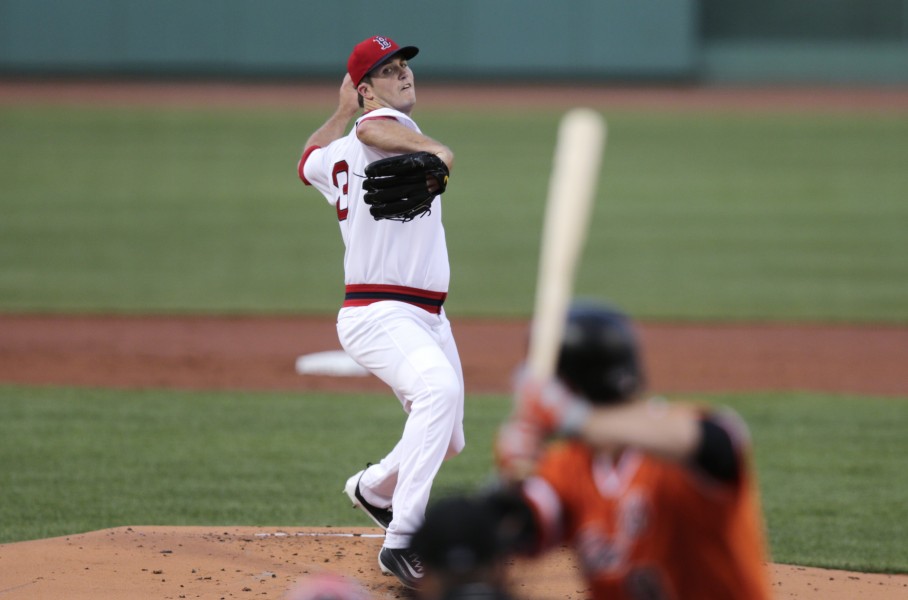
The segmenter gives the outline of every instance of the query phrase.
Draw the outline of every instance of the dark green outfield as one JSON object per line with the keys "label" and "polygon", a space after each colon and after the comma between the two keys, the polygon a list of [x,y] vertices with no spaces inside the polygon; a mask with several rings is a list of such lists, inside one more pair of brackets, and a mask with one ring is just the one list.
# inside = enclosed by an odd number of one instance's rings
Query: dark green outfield
{"label": "dark green outfield", "polygon": [[[334,312],[340,292],[342,247],[332,211],[319,194],[298,182],[295,165],[304,140],[326,115],[320,112],[198,110],[2,108],[0,121],[0,311],[174,313]],[[756,319],[908,322],[908,120],[901,116],[635,113],[604,111],[611,127],[600,192],[577,286],[579,294],[608,297],[640,317],[718,320]],[[458,315],[526,315],[531,309],[541,223],[558,114],[545,112],[464,112],[445,114],[426,110],[415,114],[426,132],[449,143],[458,157],[444,207],[453,273],[449,310]]]}

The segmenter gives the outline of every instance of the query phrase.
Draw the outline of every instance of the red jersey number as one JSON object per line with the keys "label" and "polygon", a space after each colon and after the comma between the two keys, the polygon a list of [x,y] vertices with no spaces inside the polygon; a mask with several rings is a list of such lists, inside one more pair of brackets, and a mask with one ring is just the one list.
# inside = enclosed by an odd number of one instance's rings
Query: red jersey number
{"label": "red jersey number", "polygon": [[348,213],[348,166],[347,162],[342,160],[334,164],[332,172],[332,183],[340,192],[335,203],[338,219],[340,221],[346,220]]}

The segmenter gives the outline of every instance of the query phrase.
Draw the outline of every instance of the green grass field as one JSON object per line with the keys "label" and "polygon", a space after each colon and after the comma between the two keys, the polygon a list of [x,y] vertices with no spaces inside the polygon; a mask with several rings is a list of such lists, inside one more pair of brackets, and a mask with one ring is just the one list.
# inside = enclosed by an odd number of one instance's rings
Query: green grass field
{"label": "green grass field", "polygon": [[[331,208],[295,177],[302,142],[327,114],[323,112],[0,107],[0,312],[95,313],[334,313],[340,295],[342,247]],[[908,322],[908,119],[898,115],[665,114],[605,111],[610,127],[602,183],[577,286],[578,294],[612,299],[640,319]],[[403,423],[398,405],[384,396],[106,391],[0,386],[0,543],[130,524],[271,525],[362,524],[340,497],[342,479],[391,445]],[[774,560],[784,563],[908,573],[908,488],[900,468],[907,453],[905,400],[797,393],[714,397],[739,409],[752,426]],[[458,161],[443,205],[454,275],[448,309],[455,316],[528,316],[532,306],[541,223],[558,115],[543,111],[421,112],[415,115],[425,131],[454,147]],[[491,432],[507,409],[507,398],[468,397],[468,451],[442,470],[436,493],[476,487],[489,475]],[[357,447],[337,443],[338,431],[355,428]]]}
{"label": "green grass field", "polygon": [[[0,108],[0,311],[93,312],[334,312],[340,290],[342,246],[331,209],[318,193],[300,184],[294,170],[303,141],[325,116],[321,113],[64,108]],[[578,293],[610,298],[642,318],[747,319],[908,322],[908,120],[901,116],[641,114],[605,112],[611,126],[601,188],[577,285]],[[458,159],[444,205],[453,272],[449,311],[460,315],[527,314],[531,308],[541,224],[558,114],[539,112],[441,113],[417,113],[423,129],[454,147]]]}

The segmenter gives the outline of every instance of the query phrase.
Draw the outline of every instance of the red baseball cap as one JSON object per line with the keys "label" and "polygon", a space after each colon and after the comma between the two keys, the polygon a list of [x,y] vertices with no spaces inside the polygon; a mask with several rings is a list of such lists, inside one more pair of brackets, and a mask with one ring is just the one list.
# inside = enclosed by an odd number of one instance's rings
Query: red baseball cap
{"label": "red baseball cap", "polygon": [[348,60],[347,69],[355,86],[358,85],[361,81],[370,71],[396,54],[401,54],[405,59],[409,60],[418,54],[419,48],[412,46],[400,47],[397,43],[385,36],[374,36],[364,40],[355,46]]}

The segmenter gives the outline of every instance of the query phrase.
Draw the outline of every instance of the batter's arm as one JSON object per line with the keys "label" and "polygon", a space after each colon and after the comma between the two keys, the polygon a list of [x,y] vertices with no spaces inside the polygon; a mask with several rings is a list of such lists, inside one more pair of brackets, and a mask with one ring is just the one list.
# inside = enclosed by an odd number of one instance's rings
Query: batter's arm
{"label": "batter's arm", "polygon": [[363,143],[388,153],[401,154],[423,151],[435,154],[444,161],[450,172],[454,162],[454,154],[447,146],[440,142],[411,129],[392,118],[361,119],[357,127],[357,137]]}
{"label": "batter's arm", "polygon": [[649,401],[611,407],[596,407],[589,413],[589,417],[580,427],[578,435],[593,446],[604,447],[633,447],[669,460],[686,463],[695,466],[718,481],[735,482],[739,479],[740,448],[749,439],[742,420],[716,412],[703,412],[688,406],[675,406]]}
{"label": "batter's arm", "polygon": [[682,461],[693,455],[699,442],[698,418],[686,410],[671,407],[660,402],[636,401],[626,404],[611,406],[596,406],[590,410],[587,417],[579,426],[578,437],[595,447],[611,448],[618,447],[632,447],[671,460]]}
{"label": "batter's arm", "polygon": [[308,139],[304,148],[309,148],[313,146],[323,147],[340,138],[345,134],[348,123],[357,113],[359,109],[358,100],[358,94],[348,73],[344,79],[339,91],[339,97],[337,109]]}

